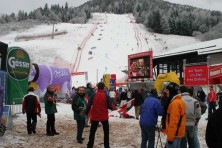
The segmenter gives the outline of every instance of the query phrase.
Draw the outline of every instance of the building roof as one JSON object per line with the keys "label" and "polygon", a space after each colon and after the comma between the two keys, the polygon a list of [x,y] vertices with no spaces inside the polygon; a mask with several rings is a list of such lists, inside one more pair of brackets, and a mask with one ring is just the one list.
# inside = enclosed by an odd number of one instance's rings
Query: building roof
{"label": "building roof", "polygon": [[198,53],[198,55],[210,54],[217,53],[222,53],[222,38],[214,40],[212,40],[198,43],[181,47],[170,50],[162,53],[158,55],[154,56],[154,59],[156,59],[160,58],[173,56],[196,52]]}

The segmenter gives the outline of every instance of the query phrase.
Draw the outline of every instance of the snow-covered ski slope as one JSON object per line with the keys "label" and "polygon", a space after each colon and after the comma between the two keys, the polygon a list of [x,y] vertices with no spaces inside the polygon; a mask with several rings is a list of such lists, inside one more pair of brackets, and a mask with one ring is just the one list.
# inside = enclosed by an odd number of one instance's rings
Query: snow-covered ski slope
{"label": "snow-covered ski slope", "polygon": [[[127,56],[134,53],[146,51],[153,49],[154,55],[158,55],[166,51],[183,46],[193,44],[199,42],[195,38],[173,35],[165,35],[148,32],[143,24],[136,24],[132,14],[119,15],[102,13],[94,13],[91,19],[85,24],[75,24],[63,23],[55,24],[55,31],[67,31],[67,34],[56,36],[52,39],[49,37],[45,38],[37,38],[34,40],[24,41],[15,41],[16,36],[28,35],[32,35],[34,36],[52,33],[52,25],[44,24],[46,25],[40,25],[30,29],[17,32],[12,32],[8,35],[0,36],[0,41],[7,43],[11,46],[19,46],[27,50],[30,54],[33,63],[60,66],[70,68],[71,72],[88,72],[88,81],[96,84],[96,69],[98,69],[98,78],[100,79],[104,73],[113,73],[117,74],[117,78],[120,82],[122,80],[127,76],[121,71],[127,69]],[[85,76],[73,76],[73,85],[78,86],[85,85]]]}

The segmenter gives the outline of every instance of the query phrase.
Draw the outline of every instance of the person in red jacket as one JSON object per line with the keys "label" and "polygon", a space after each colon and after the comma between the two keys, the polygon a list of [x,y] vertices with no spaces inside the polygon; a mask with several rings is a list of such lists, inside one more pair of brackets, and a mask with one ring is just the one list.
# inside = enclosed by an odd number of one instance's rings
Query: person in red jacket
{"label": "person in red jacket", "polygon": [[90,98],[86,109],[86,115],[88,115],[90,110],[91,110],[91,112],[90,117],[92,122],[91,123],[89,138],[89,141],[87,145],[87,148],[93,148],[94,143],[95,135],[99,122],[101,122],[103,126],[104,134],[104,146],[105,148],[109,148],[109,124],[108,120],[109,118],[108,113],[108,109],[115,110],[116,110],[116,108],[114,104],[114,100],[111,100],[104,90],[105,84],[101,82],[99,83],[98,84],[98,89],[96,93]]}
{"label": "person in red jacket", "polygon": [[215,113],[216,109],[216,99],[217,97],[215,92],[212,85],[211,87],[210,85],[210,92],[208,96],[209,107],[208,112],[208,119],[210,115],[211,116],[214,111]]}

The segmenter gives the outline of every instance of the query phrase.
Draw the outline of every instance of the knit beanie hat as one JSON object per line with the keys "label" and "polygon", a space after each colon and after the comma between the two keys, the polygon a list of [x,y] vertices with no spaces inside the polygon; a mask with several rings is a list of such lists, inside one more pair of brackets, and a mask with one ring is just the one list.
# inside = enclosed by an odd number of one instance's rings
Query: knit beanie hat
{"label": "knit beanie hat", "polygon": [[173,82],[171,82],[167,85],[166,89],[169,90],[169,98],[170,100],[176,95],[180,92],[178,92],[179,90],[179,85]]}

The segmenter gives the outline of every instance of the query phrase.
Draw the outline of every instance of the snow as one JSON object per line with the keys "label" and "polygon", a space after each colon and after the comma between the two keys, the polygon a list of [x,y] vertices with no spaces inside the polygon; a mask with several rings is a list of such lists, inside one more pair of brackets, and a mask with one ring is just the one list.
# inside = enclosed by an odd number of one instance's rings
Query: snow
{"label": "snow", "polygon": [[[186,45],[199,42],[195,38],[175,35],[164,35],[148,32],[142,24],[136,24],[134,17],[130,14],[119,15],[103,13],[94,13],[92,19],[89,20],[87,24],[75,24],[63,23],[55,24],[55,29],[59,31],[66,30],[68,33],[64,35],[55,36],[54,39],[49,38],[39,38],[27,41],[15,41],[16,36],[27,35],[31,35],[35,36],[41,34],[50,34],[52,31],[52,25],[46,24],[37,26],[33,28],[25,30],[15,31],[8,34],[0,36],[0,41],[7,43],[11,46],[19,46],[27,50],[31,57],[32,63],[60,66],[71,68],[71,72],[88,72],[88,81],[96,84],[97,76],[96,72],[98,68],[98,81],[106,73],[116,73],[118,81],[124,80],[127,76],[121,71],[127,69],[127,55],[152,49],[154,53],[154,56],[158,55],[166,51]],[[78,86],[85,85],[86,81],[84,76],[75,76],[73,79],[73,85]],[[82,49],[78,55],[78,46]],[[92,55],[88,54],[91,50]]]}
{"label": "snow", "polygon": [[[102,75],[106,73],[115,73],[118,80],[121,80],[127,76],[121,71],[127,69],[127,55],[152,49],[155,56],[167,51],[181,46],[188,45],[199,42],[195,38],[173,35],[164,35],[148,32],[143,25],[135,23],[135,20],[131,14],[120,15],[101,13],[94,13],[92,19],[89,20],[87,24],[75,24],[63,23],[55,24],[55,28],[59,31],[66,30],[67,34],[56,36],[53,38],[39,38],[27,41],[15,41],[16,36],[29,34],[35,36],[41,34],[49,34],[52,30],[52,25],[45,24],[26,30],[12,32],[6,35],[0,35],[0,41],[7,43],[11,46],[19,46],[27,50],[33,63],[51,65],[55,65],[55,61],[62,66],[66,66],[75,72],[88,71],[88,81],[95,84],[97,79],[96,72],[98,68],[98,79],[102,78]],[[63,147],[67,148],[80,147],[84,148],[88,142],[89,128],[85,129],[83,134],[86,139],[82,145],[76,143],[76,123],[73,118],[73,112],[70,105],[66,104],[58,103],[57,107],[59,112],[56,115],[56,124],[57,130],[61,133],[59,136],[49,137],[45,136],[46,116],[43,108],[42,113],[42,118],[38,119],[37,128],[37,134],[29,136],[26,131],[26,116],[22,114],[18,114],[16,118],[14,119],[13,130],[7,130],[6,134],[0,141],[0,147]],[[110,113],[110,141],[111,147],[126,148],[136,148],[140,147],[141,136],[140,133],[139,121],[135,119],[127,119],[119,118],[117,110]],[[204,139],[206,123],[204,114],[199,125],[199,135],[202,147],[207,147]],[[103,135],[102,128],[98,128],[95,143],[95,148],[103,147]],[[73,85],[76,86],[85,85],[85,76],[73,76]],[[129,112],[129,114],[134,116],[134,107]],[[160,136],[164,139],[164,134]],[[92,55],[88,54],[91,50]]]}
{"label": "snow", "polygon": [[[13,123],[13,130],[7,130],[5,135],[0,141],[0,147],[26,147],[24,148],[33,147],[53,147],[60,148],[62,147],[67,148],[71,148],[76,147],[85,148],[88,141],[89,132],[89,128],[87,126],[84,130],[83,137],[86,138],[82,145],[77,143],[76,138],[77,127],[76,122],[73,118],[73,112],[70,104],[57,103],[57,107],[58,113],[55,114],[56,120],[55,124],[57,132],[60,132],[60,135],[51,137],[46,137],[46,124],[47,118],[44,112],[44,108],[42,108],[42,116],[40,119],[38,116],[37,130],[36,128],[37,134],[28,135],[26,129],[26,115],[21,114],[17,114],[16,118],[14,118]],[[110,147],[127,148],[139,148],[141,140],[141,133],[139,124],[139,120],[133,119],[125,119],[114,116],[119,116],[118,111],[114,111],[109,113],[110,117],[109,116],[110,128]],[[199,125],[199,138],[202,148],[206,147],[205,138],[204,140],[205,134],[206,122],[205,118],[208,116],[206,112],[201,118]],[[102,127],[99,127],[96,135],[94,147],[97,148],[103,148],[103,132]],[[167,137],[161,133],[161,138],[164,144]],[[128,113],[133,116],[135,116],[134,111],[134,106]],[[158,132],[156,132],[156,142],[157,140]],[[160,142],[158,145],[160,148]]]}

